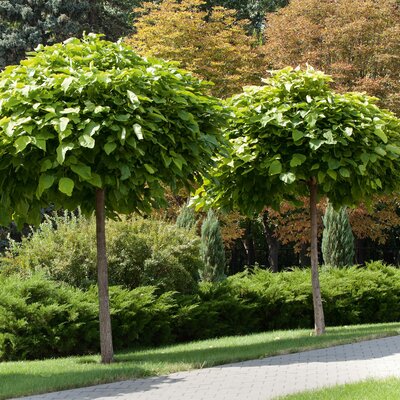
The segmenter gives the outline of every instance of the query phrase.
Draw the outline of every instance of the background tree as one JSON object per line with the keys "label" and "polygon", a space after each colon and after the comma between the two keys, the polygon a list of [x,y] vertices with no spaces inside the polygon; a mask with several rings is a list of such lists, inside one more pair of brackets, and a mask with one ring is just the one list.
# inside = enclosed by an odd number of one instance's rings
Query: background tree
{"label": "background tree", "polygon": [[206,217],[202,223],[200,251],[204,264],[204,269],[200,273],[200,278],[204,281],[214,282],[220,280],[224,277],[225,265],[225,252],[218,218],[217,217],[212,210],[209,210]]}
{"label": "background tree", "polygon": [[62,44],[39,48],[18,66],[9,67],[0,74],[0,132],[2,139],[0,146],[0,181],[1,187],[0,224],[7,225],[13,220],[20,224],[24,222],[36,224],[40,222],[40,208],[48,204],[73,210],[80,206],[84,213],[96,212],[97,255],[100,313],[100,342],[103,362],[111,362],[113,355],[108,299],[107,260],[105,250],[105,212],[111,215],[136,211],[149,211],[164,200],[164,186],[175,188],[181,186],[189,187],[196,178],[210,166],[212,156],[220,144],[217,127],[220,122],[222,109],[217,100],[202,94],[204,84],[182,70],[160,60],[147,61],[122,44],[103,41],[92,34],[81,39],[70,39]]}
{"label": "background tree", "polygon": [[189,207],[185,204],[181,209],[177,217],[176,221],[176,225],[179,227],[184,228],[189,230],[193,228],[196,224],[195,212],[194,212],[193,208]]}
{"label": "background tree", "polygon": [[218,0],[206,0],[207,8],[211,8],[217,6],[221,6],[225,8],[234,9],[237,11],[237,19],[246,19],[250,21],[250,30],[259,33],[262,29],[264,25],[265,15],[268,12],[273,12],[282,7],[286,6],[290,2],[286,0]]}
{"label": "background tree", "polygon": [[116,40],[120,37],[132,32],[133,8],[138,5],[139,0],[60,0],[56,1],[51,0],[28,1],[24,0],[2,0],[0,4],[0,69],[7,65],[16,64],[25,57],[25,52],[33,50],[38,44],[52,44],[66,39],[72,36],[81,36],[83,31],[102,33],[112,40]]}
{"label": "background tree", "polygon": [[192,71],[199,77],[214,82],[215,86],[212,91],[215,95],[226,96],[237,92],[238,88],[244,85],[258,83],[263,72],[263,61],[258,51],[258,43],[256,38],[246,34],[246,21],[237,21],[235,10],[228,10],[221,7],[216,7],[208,11],[203,9],[205,2],[201,0],[184,0],[180,2],[173,0],[165,0],[160,3],[144,2],[142,7],[136,10],[140,16],[135,24],[136,34],[130,37],[127,42],[142,54],[159,57],[170,60],[179,61],[183,67]]}
{"label": "background tree", "polygon": [[349,221],[346,207],[341,207],[337,212],[329,202],[323,219],[324,227],[322,238],[322,253],[325,264],[336,267],[349,266],[353,265],[354,255],[354,238]]}
{"label": "background tree", "polygon": [[334,88],[342,92],[351,91],[364,91],[381,99],[379,104],[389,108],[398,114],[400,110],[400,60],[398,56],[400,48],[400,10],[397,0],[381,0],[378,5],[374,0],[338,0],[334,2],[330,0],[292,0],[288,6],[273,14],[268,14],[267,20],[265,52],[268,64],[276,69],[290,65],[294,67],[308,63],[332,75],[335,79]]}
{"label": "background tree", "polygon": [[271,78],[266,81],[266,86],[245,88],[244,93],[233,97],[227,103],[236,110],[225,135],[231,144],[230,157],[222,158],[214,173],[214,179],[206,183],[205,188],[199,189],[196,201],[199,207],[209,203],[227,207],[237,207],[248,214],[261,212],[267,204],[279,208],[282,199],[293,200],[308,195],[310,203],[311,235],[311,263],[315,325],[316,334],[324,333],[325,325],[319,284],[318,263],[317,195],[327,196],[334,206],[352,205],[369,198],[376,193],[390,193],[398,187],[398,171],[400,167],[400,121],[391,113],[378,108],[373,98],[357,93],[337,94],[329,88],[330,77],[309,68],[305,71],[289,68],[274,72]]}

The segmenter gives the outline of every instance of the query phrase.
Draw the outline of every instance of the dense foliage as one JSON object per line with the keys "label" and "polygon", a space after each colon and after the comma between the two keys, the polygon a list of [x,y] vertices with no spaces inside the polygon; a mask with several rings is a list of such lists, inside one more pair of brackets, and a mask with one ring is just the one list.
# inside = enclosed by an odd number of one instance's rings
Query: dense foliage
{"label": "dense foliage", "polygon": [[256,37],[247,35],[245,21],[237,21],[235,11],[217,7],[208,11],[204,9],[205,4],[204,0],[165,0],[161,3],[145,2],[142,8],[138,10],[140,16],[135,24],[137,32],[128,39],[128,43],[141,53],[181,62],[182,66],[194,72],[198,76],[216,83],[211,92],[220,96],[227,96],[237,92],[240,87],[246,84],[258,84],[264,71],[262,67],[263,59],[258,51],[259,46]]}
{"label": "dense foliage", "polygon": [[95,204],[94,198],[97,187],[106,190],[106,207],[109,212],[149,211],[155,204],[163,201],[164,190],[160,183],[170,186],[188,185],[209,166],[209,160],[219,143],[216,129],[220,121],[221,107],[217,100],[202,94],[203,84],[184,71],[162,61],[141,58],[123,44],[107,42],[92,34],[81,39],[71,39],[62,44],[40,48],[18,66],[8,68],[0,74],[0,132],[3,138],[0,150],[1,160],[0,183],[3,188],[1,196],[0,223],[7,225],[12,218],[18,222],[38,223],[41,207],[51,203],[72,210],[80,205],[83,211],[93,211]]}
{"label": "dense foliage", "polygon": [[378,5],[374,0],[302,0],[292,0],[289,5],[278,12],[267,15],[267,26],[265,31],[266,41],[264,49],[267,63],[275,68],[281,68],[290,65],[294,67],[308,63],[334,76],[336,89],[342,92],[349,91],[365,91],[369,94],[380,98],[379,105],[400,113],[400,61],[398,56],[400,47],[400,12],[397,0],[381,0]]}
{"label": "dense foliage", "polygon": [[[200,240],[194,233],[161,221],[149,219],[132,218],[115,221],[109,220],[106,227],[108,234],[107,249],[109,264],[109,277],[111,285],[121,285],[127,288],[133,288],[144,285],[153,285],[158,287],[160,291],[178,291],[184,293],[196,292],[199,270],[203,266],[200,256]],[[49,219],[28,238],[23,238],[22,243],[13,242],[7,255],[1,259],[0,270],[4,274],[18,273],[23,277],[29,276],[35,271],[41,271],[51,279],[65,282],[76,287],[86,288],[97,283],[95,228],[94,218],[67,216]]]}
{"label": "dense foliage", "polygon": [[73,36],[81,36],[84,31],[89,32],[104,33],[108,39],[115,40],[131,32],[133,28],[133,8],[138,5],[138,0],[43,0],[37,1],[15,0],[3,0],[0,4],[0,70],[7,65],[16,64],[25,57],[25,52],[32,51],[38,44],[53,44]]}
{"label": "dense foliage", "polygon": [[203,263],[203,268],[200,272],[200,276],[203,281],[214,282],[223,279],[225,272],[225,262],[226,264],[224,245],[222,238],[219,220],[216,214],[211,210],[209,210],[206,217],[203,221],[201,229],[201,236],[200,253]]}
{"label": "dense foliage", "polygon": [[[142,287],[130,290],[112,286],[110,294],[113,323],[113,334],[116,346],[119,350],[140,345],[154,345],[276,329],[311,328],[313,324],[311,286],[308,269],[275,274],[258,268],[252,272],[237,274],[218,284],[203,283],[198,293],[191,295],[155,294],[154,288]],[[38,274],[24,281],[18,276],[5,277],[0,275],[0,360],[36,358],[98,351],[97,299],[94,288],[85,292],[45,279]],[[371,263],[365,268],[326,268],[321,271],[321,276],[326,318],[330,325],[343,325],[400,321],[400,270],[377,263]]]}

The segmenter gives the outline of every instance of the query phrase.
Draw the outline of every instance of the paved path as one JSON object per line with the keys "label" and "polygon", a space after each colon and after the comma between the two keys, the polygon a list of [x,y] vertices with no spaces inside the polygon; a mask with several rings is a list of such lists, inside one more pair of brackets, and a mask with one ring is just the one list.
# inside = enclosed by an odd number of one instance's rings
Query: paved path
{"label": "paved path", "polygon": [[177,373],[166,376],[120,382],[24,398],[26,400],[131,400],[268,400],[278,396],[301,391],[357,381],[372,377],[380,378],[391,376],[400,376],[400,336],[393,337],[328,348],[225,365],[217,367]]}

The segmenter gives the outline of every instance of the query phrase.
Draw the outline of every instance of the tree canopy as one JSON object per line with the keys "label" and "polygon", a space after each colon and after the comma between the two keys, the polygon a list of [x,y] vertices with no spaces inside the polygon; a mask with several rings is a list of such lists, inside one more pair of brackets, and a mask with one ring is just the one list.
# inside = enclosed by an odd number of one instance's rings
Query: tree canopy
{"label": "tree canopy", "polygon": [[255,37],[246,35],[246,21],[236,19],[236,12],[218,6],[208,11],[203,8],[206,3],[202,0],[184,0],[180,3],[176,0],[165,0],[160,3],[145,2],[137,11],[139,17],[135,24],[136,33],[126,41],[142,54],[159,57],[170,60],[179,61],[183,67],[190,70],[200,77],[214,82],[213,94],[220,96],[233,95],[242,85],[259,83],[263,72],[263,59],[258,51],[258,42]]}
{"label": "tree canopy", "polygon": [[230,120],[230,126],[226,131],[226,136],[231,144],[230,157],[220,159],[220,163],[213,173],[219,185],[209,184],[209,197],[222,206],[231,207],[235,205],[248,214],[261,212],[264,206],[272,205],[278,208],[282,198],[291,199],[309,195],[306,182],[314,175],[321,195],[327,196],[334,206],[353,205],[371,197],[375,193],[391,192],[398,187],[398,170],[400,166],[400,122],[391,112],[377,108],[376,99],[357,93],[338,94],[330,89],[331,77],[312,69],[303,70],[288,68],[273,72],[272,77],[264,81],[266,86],[245,88],[243,93],[230,98],[227,103],[234,109],[235,117]]}
{"label": "tree canopy", "polygon": [[157,60],[145,60],[121,43],[105,42],[93,34],[80,39],[71,39],[62,44],[39,48],[18,66],[7,67],[0,75],[0,127],[1,143],[0,181],[3,189],[1,195],[0,222],[7,225],[12,219],[22,222],[38,223],[41,207],[50,203],[73,210],[80,204],[83,211],[90,211],[94,209],[93,194],[96,188],[112,188],[107,193],[106,208],[118,212],[148,210],[163,199],[162,182],[171,186],[187,185],[208,167],[208,160],[219,144],[216,131],[222,109],[218,102],[200,92],[207,86],[176,66]]}
{"label": "tree canopy", "polygon": [[265,33],[266,41],[264,49],[267,63],[274,68],[281,68],[290,65],[294,67],[308,63],[334,76],[336,89],[341,92],[352,91],[365,91],[369,94],[380,98],[379,105],[389,108],[396,113],[400,113],[400,60],[398,56],[400,47],[400,10],[397,0],[381,0],[378,5],[374,0],[338,0],[334,2],[330,0],[292,0],[288,6],[268,15]]}
{"label": "tree canopy", "polygon": [[138,5],[139,0],[100,0],[96,1],[90,0],[42,0],[36,1],[16,0],[2,0],[0,4],[0,70],[6,65],[16,64],[25,57],[25,52],[33,50],[38,44],[53,44],[73,36],[81,36],[84,31],[101,33],[106,34],[108,39],[116,40],[132,31],[133,13],[133,8]]}

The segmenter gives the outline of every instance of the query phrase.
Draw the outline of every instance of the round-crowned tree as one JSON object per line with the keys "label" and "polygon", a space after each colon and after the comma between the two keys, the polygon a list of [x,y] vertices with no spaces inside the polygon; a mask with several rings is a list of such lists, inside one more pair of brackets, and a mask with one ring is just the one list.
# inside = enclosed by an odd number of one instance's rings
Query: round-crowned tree
{"label": "round-crowned tree", "polygon": [[363,200],[368,201],[374,193],[389,193],[399,187],[400,153],[400,120],[393,114],[376,106],[375,99],[359,93],[337,94],[328,86],[332,78],[311,68],[304,70],[287,68],[279,71],[275,71],[263,87],[246,87],[244,92],[228,100],[235,113],[225,134],[231,144],[230,157],[221,158],[214,172],[214,178],[199,189],[195,199],[198,208],[207,204],[238,208],[247,214],[258,213],[268,204],[278,209],[282,199],[297,201],[302,195],[310,198],[311,232],[311,256],[315,325],[317,335],[324,332],[325,324],[318,276],[317,223],[316,205],[319,194],[328,197],[334,207],[356,204]]}
{"label": "round-crowned tree", "polygon": [[83,212],[91,213],[95,209],[97,228],[98,278],[100,313],[100,342],[103,362],[112,362],[113,354],[108,298],[107,262],[105,248],[105,215],[149,210],[164,201],[164,186],[175,188],[182,185],[189,186],[208,168],[213,154],[220,143],[218,128],[223,118],[223,109],[218,100],[201,93],[205,84],[174,65],[159,60],[142,58],[121,43],[112,43],[90,33],[81,40],[73,38],[62,43],[47,47],[40,46],[17,66],[9,66],[0,75],[0,172],[1,192],[0,223],[4,225],[13,220],[20,224],[25,222],[36,224],[40,221],[40,208],[49,204],[72,210],[80,206]]}

